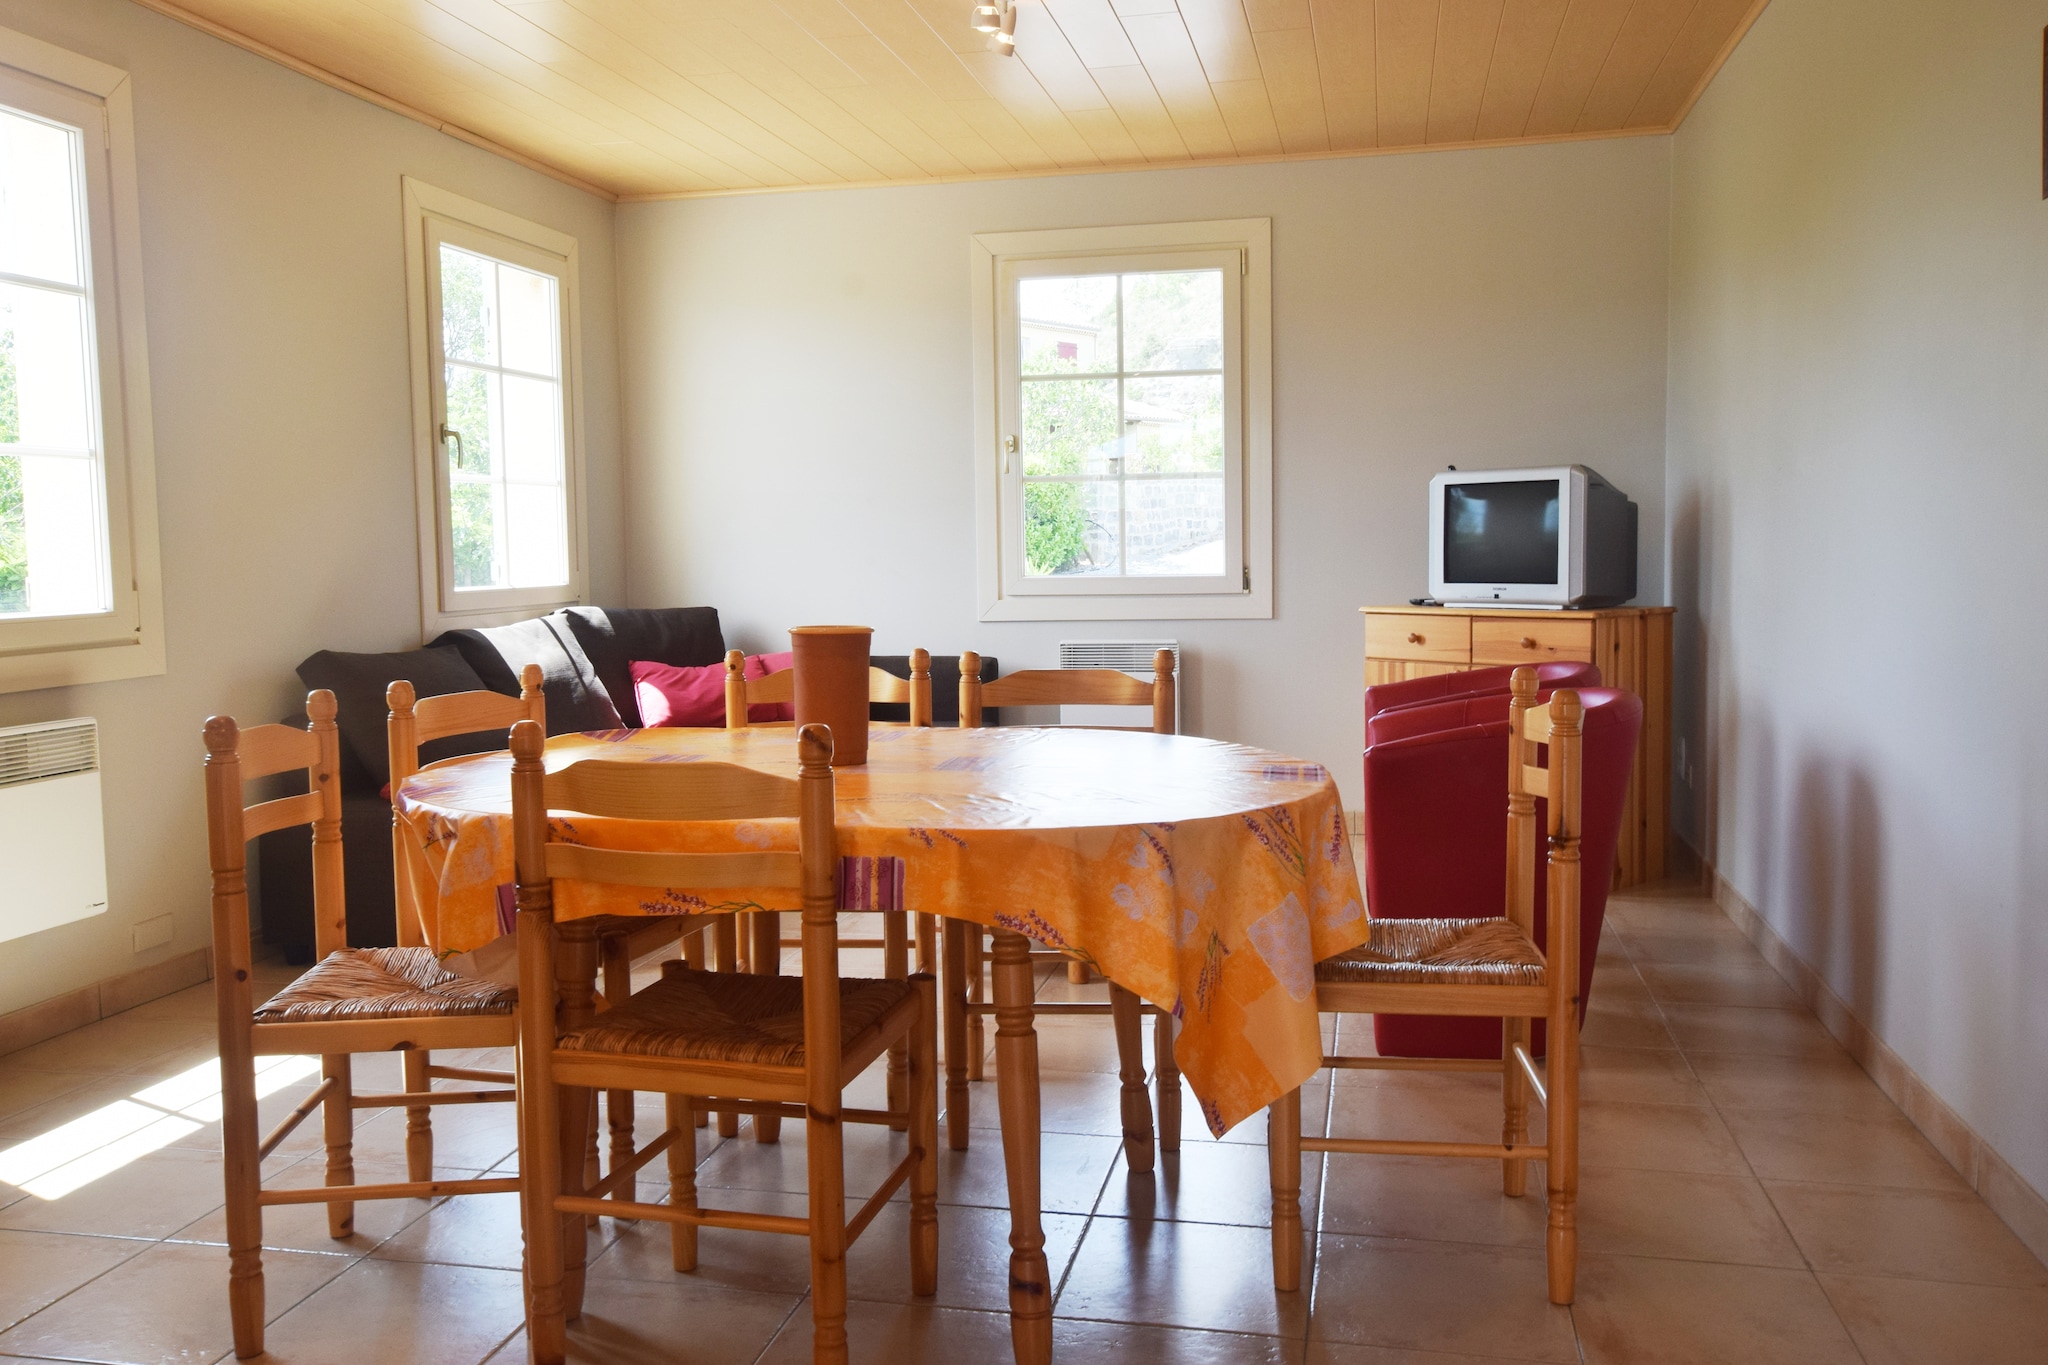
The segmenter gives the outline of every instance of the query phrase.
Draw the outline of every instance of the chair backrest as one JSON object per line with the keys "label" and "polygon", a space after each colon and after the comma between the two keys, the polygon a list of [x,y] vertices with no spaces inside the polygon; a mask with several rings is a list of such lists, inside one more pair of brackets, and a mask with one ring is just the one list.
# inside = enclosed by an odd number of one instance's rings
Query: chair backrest
{"label": "chair backrest", "polygon": [[[1538,702],[1538,670],[1524,666],[1514,670],[1509,714],[1506,915],[1533,937],[1535,905],[1536,800],[1540,795],[1547,804],[1546,959],[1551,978],[1570,982],[1576,997],[1580,949],[1583,764],[1583,707],[1577,690],[1557,689],[1547,702]],[[1537,764],[1540,749],[1546,762]]]}
{"label": "chair backrest", "polygon": [[[745,676],[743,651],[731,650],[726,655],[726,724],[729,729],[747,728],[749,706],[773,703],[794,703],[794,668],[784,669],[751,679]],[[932,701],[929,652],[918,648],[911,653],[911,677],[905,680],[874,666],[869,669],[869,703],[909,704],[911,726],[928,727],[932,725]]]}
{"label": "chair backrest", "polygon": [[1162,648],[1154,654],[1154,680],[1149,684],[1116,669],[1020,670],[985,683],[980,678],[980,656],[970,650],[961,655],[960,723],[963,728],[980,728],[984,707],[1052,705],[1149,705],[1153,712],[1150,727],[1122,727],[1168,734],[1175,733],[1175,673],[1173,652]]}
{"label": "chair backrest", "polygon": [[[1372,685],[1365,690],[1365,715],[1368,721],[1389,711],[1464,697],[1508,693],[1515,668],[1529,665],[1478,668]],[[1602,676],[1595,664],[1570,661],[1552,661],[1535,665],[1540,689],[1600,687]]]}
{"label": "chair backrest", "polygon": [[[547,773],[542,762],[544,735],[533,722],[521,722],[512,729],[512,803],[519,920],[522,993],[538,988],[553,999],[553,893],[557,880],[682,889],[787,887],[801,892],[806,1057],[812,1104],[821,1102],[821,1084],[829,1093],[830,1112],[837,1112],[839,1089],[838,872],[831,734],[825,725],[805,725],[798,735],[800,774],[794,781],[735,765],[718,763],[662,764],[590,759]],[[574,811],[603,818],[672,821],[797,820],[797,852],[674,853],[609,850],[550,840],[548,818],[550,810]]]}
{"label": "chair backrest", "polygon": [[[224,1037],[246,1037],[251,1018],[250,981],[251,955],[246,843],[266,833],[299,825],[311,825],[315,947],[320,958],[347,946],[347,935],[341,823],[340,752],[336,697],[330,690],[318,689],[307,695],[308,728],[269,723],[243,731],[232,718],[217,715],[204,722],[205,784],[212,890],[211,905],[215,979]],[[307,775],[307,792],[245,806],[243,783],[263,777],[301,770]]]}
{"label": "chair backrest", "polygon": [[387,745],[390,780],[388,795],[393,807],[393,842],[397,938],[401,946],[421,946],[426,941],[414,905],[408,869],[408,848],[412,836],[397,810],[398,785],[420,770],[419,748],[438,739],[510,727],[522,721],[533,721],[545,729],[546,717],[542,667],[530,662],[520,669],[521,694],[515,698],[495,691],[477,690],[417,698],[412,682],[401,679],[387,685]]}

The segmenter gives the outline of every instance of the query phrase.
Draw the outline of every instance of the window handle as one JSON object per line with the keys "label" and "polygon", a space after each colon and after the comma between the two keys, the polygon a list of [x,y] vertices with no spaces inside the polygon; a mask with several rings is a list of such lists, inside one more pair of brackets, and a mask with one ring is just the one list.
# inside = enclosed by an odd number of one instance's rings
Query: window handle
{"label": "window handle", "polygon": [[455,468],[460,469],[466,469],[466,456],[462,440],[462,434],[457,430],[451,428],[444,422],[439,429],[440,438],[444,444],[451,439],[455,442],[456,450]]}

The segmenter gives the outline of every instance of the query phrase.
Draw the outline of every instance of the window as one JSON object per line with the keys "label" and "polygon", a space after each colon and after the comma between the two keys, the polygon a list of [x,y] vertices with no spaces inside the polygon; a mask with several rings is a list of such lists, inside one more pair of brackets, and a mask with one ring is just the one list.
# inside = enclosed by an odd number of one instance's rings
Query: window
{"label": "window", "polygon": [[1136,619],[1270,616],[1270,253],[1266,219],[1157,226],[980,235],[975,238],[978,427],[989,444],[978,453],[982,619]]}
{"label": "window", "polygon": [[576,251],[574,239],[407,179],[409,285],[414,296],[415,416],[421,522],[423,629],[429,637],[452,625],[484,624],[523,616],[581,598],[580,444],[577,424]]}
{"label": "window", "polygon": [[129,95],[126,73],[0,29],[0,690],[19,690],[161,673],[163,653]]}

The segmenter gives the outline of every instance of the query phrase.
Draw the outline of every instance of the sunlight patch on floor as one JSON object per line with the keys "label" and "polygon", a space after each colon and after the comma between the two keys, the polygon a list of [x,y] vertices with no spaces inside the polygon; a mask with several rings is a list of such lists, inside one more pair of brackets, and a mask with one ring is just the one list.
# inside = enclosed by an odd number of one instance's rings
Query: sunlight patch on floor
{"label": "sunlight patch on floor", "polygon": [[[0,1152],[0,1183],[10,1184],[44,1200],[58,1199],[221,1118],[222,1109],[219,1061],[211,1059]],[[318,1057],[289,1055],[256,1058],[255,1090],[259,1099],[320,1070]]]}

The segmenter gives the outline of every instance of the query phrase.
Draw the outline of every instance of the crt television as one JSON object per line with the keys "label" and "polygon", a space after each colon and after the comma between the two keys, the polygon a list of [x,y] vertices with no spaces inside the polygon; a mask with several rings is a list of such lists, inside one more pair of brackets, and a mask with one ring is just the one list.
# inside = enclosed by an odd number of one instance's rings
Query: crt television
{"label": "crt television", "polygon": [[1517,606],[1554,609],[1621,605],[1636,596],[1638,507],[1598,473],[1580,464],[1503,470],[1449,471],[1435,475],[1430,484],[1430,596],[1447,605]]}

